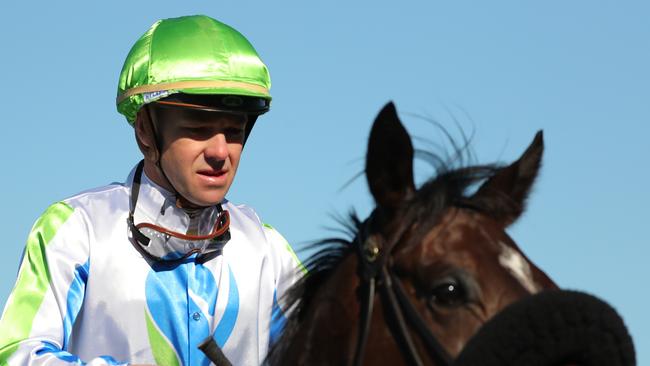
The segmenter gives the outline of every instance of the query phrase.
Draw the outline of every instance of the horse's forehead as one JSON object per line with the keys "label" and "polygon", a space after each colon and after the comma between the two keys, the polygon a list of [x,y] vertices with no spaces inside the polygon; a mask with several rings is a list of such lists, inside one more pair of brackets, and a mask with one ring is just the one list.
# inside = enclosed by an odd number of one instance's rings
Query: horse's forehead
{"label": "horse's forehead", "polygon": [[442,216],[438,224],[431,229],[422,242],[422,256],[439,259],[459,265],[466,269],[479,269],[476,267],[495,268],[487,264],[490,262],[505,270],[515,279],[530,293],[537,293],[542,287],[535,281],[534,272],[534,267],[516,247],[516,245],[499,225],[488,217],[477,212],[459,209],[451,209]]}
{"label": "horse's forehead", "polygon": [[480,252],[484,253],[487,251],[497,253],[501,250],[500,243],[506,241],[510,241],[508,237],[500,226],[495,222],[484,215],[472,211],[454,208],[451,208],[442,214],[437,224],[430,228],[429,232],[424,237],[423,244],[430,246],[438,254],[444,254],[462,250],[466,250],[470,252]]}
{"label": "horse's forehead", "polygon": [[534,294],[540,291],[542,287],[535,280],[531,263],[516,249],[505,243],[499,242],[501,250],[499,257],[499,263],[504,268],[530,293]]}

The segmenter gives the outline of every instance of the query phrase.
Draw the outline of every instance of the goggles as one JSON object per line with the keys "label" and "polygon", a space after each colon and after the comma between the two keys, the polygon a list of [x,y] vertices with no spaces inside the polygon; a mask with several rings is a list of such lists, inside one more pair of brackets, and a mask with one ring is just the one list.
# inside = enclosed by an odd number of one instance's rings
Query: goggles
{"label": "goggles", "polygon": [[221,205],[203,209],[197,212],[195,216],[190,213],[190,233],[179,233],[151,223],[134,223],[134,213],[138,197],[144,161],[140,161],[135,172],[132,186],[130,210],[127,222],[133,238],[134,245],[143,255],[156,262],[163,262],[172,264],[180,262],[196,254],[199,261],[206,260],[221,253],[223,248],[230,238],[229,226],[230,218],[228,211],[222,209]]}

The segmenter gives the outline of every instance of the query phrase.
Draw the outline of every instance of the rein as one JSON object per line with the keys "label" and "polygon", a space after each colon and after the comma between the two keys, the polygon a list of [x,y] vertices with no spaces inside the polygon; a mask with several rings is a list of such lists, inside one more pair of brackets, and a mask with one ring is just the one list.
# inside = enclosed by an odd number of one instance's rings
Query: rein
{"label": "rein", "polygon": [[396,329],[389,328],[401,352],[411,364],[420,366],[424,364],[409,331],[409,326],[413,328],[427,347],[428,353],[438,366],[447,366],[451,364],[451,357],[430,330],[407,296],[405,290],[389,264],[388,259],[392,249],[402,238],[406,230],[404,229],[397,233],[387,245],[382,245],[376,236],[369,236],[368,229],[372,218],[372,214],[362,227],[357,238],[357,256],[359,260],[359,276],[361,280],[361,320],[359,324],[359,333],[353,362],[353,366],[360,366],[363,362],[372,316],[374,299],[378,287],[381,295],[380,299],[384,304],[396,324]]}

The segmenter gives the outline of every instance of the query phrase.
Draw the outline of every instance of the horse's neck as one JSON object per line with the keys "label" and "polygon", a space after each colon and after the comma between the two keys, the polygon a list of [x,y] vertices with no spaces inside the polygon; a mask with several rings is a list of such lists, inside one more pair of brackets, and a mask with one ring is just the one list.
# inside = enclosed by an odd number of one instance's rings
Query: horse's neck
{"label": "horse's neck", "polygon": [[[352,254],[347,256],[322,285],[312,300],[300,328],[293,339],[293,343],[287,353],[297,356],[294,362],[289,362],[286,364],[350,364],[356,342],[356,331],[358,319],[359,307],[357,292],[358,281],[356,257]],[[290,358],[295,356],[286,355]]]}

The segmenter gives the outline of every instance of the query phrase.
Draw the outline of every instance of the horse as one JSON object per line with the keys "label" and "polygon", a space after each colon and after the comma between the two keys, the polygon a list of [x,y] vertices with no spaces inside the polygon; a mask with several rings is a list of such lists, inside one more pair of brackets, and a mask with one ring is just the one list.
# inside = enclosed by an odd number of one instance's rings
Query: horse
{"label": "horse", "polygon": [[[393,104],[389,103],[380,112],[371,129],[366,158],[365,175],[376,206],[367,219],[361,220],[353,212],[343,224],[346,237],[325,239],[315,244],[320,249],[305,262],[307,273],[289,292],[283,300],[289,311],[281,337],[272,347],[267,358],[268,365],[451,365],[460,353],[458,366],[481,365],[489,358],[492,365],[540,365],[579,364],[583,360],[618,360],[607,364],[634,365],[634,356],[631,339],[614,310],[584,294],[564,294],[548,276],[526,257],[505,230],[524,213],[527,199],[540,170],[544,146],[542,130],[538,132],[521,156],[509,165],[492,164],[456,166],[433,154],[428,154],[436,167],[436,175],[416,189],[413,174],[414,148]],[[539,329],[546,334],[560,333],[573,344],[560,349],[564,354],[543,355],[522,353],[525,348],[542,349],[530,329]],[[608,349],[611,344],[622,345],[620,352],[609,353],[606,358],[596,351],[585,357],[584,346],[592,341],[592,348]],[[495,340],[503,340],[498,349],[507,349],[485,357],[485,349],[494,348]],[[547,338],[546,349],[558,348],[554,338]],[[463,149],[454,143],[455,150],[451,156],[462,157]],[[481,338],[470,339],[483,326]],[[531,362],[544,358],[555,361],[548,363]],[[569,326],[565,328],[558,318],[567,319]],[[595,332],[594,323],[606,324]],[[487,322],[505,308],[495,319],[499,323]],[[471,349],[461,353],[468,340]],[[574,339],[585,337],[579,346]],[[514,331],[518,323],[525,329]],[[607,321],[598,320],[603,313]]]}
{"label": "horse", "polygon": [[557,289],[557,285],[522,252],[505,230],[524,213],[527,199],[540,170],[544,146],[542,130],[538,132],[529,146],[516,161],[506,166],[495,164],[456,166],[438,161],[437,174],[416,189],[413,174],[414,149],[409,135],[400,121],[394,104],[389,103],[382,109],[371,128],[366,157],[365,175],[376,206],[367,219],[361,220],[353,212],[345,225],[346,237],[326,239],[317,244],[323,247],[305,263],[308,273],[290,292],[284,300],[290,310],[283,334],[270,351],[268,361],[272,365],[448,364],[485,322],[507,305],[542,290]]}

